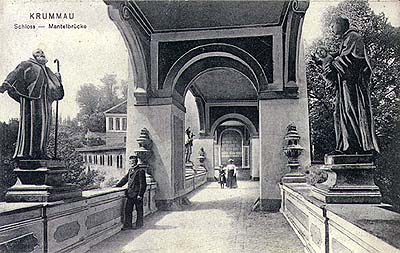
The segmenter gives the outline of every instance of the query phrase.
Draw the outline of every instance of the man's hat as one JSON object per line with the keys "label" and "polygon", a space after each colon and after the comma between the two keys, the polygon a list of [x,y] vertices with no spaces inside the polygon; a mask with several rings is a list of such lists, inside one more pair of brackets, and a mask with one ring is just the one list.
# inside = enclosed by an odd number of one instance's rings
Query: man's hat
{"label": "man's hat", "polygon": [[128,158],[131,159],[137,159],[139,157],[135,154],[133,155],[132,155]]}

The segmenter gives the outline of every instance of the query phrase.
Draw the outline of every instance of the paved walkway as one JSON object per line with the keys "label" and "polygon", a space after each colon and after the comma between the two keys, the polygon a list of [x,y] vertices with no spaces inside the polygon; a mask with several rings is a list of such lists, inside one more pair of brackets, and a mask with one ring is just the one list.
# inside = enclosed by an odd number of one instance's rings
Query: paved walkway
{"label": "paved walkway", "polygon": [[259,186],[258,182],[238,181],[239,189],[220,189],[218,183],[209,183],[190,195],[191,206],[183,211],[175,212],[159,211],[145,219],[145,225],[143,229],[137,230],[123,231],[95,246],[90,252],[96,253],[107,252],[165,252],[169,253],[182,252],[259,252],[296,253],[304,251],[300,241],[284,218],[282,214],[278,213],[250,212],[254,200],[258,197]]}

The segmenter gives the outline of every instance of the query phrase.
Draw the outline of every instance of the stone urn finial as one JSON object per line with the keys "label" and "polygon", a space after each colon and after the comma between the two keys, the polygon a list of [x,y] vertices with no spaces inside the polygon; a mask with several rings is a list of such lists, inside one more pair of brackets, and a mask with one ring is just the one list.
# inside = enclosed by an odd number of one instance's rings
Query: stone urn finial
{"label": "stone urn finial", "polygon": [[153,153],[151,149],[153,143],[150,137],[149,132],[146,128],[142,128],[140,132],[138,139],[137,137],[137,142],[139,147],[133,151],[137,156],[139,159],[139,166],[145,170],[146,172],[146,177],[148,182],[155,182],[153,177],[153,173],[152,169],[149,164],[149,159],[152,155]]}
{"label": "stone urn finial", "polygon": [[145,128],[143,128],[140,132],[140,134],[137,140],[139,147],[140,148],[135,149],[134,152],[138,157],[141,161],[142,163],[146,164],[148,163],[148,159],[151,157],[152,153],[151,149],[152,147],[152,141],[149,136],[149,131]]}
{"label": "stone urn finial", "polygon": [[207,171],[207,170],[205,166],[206,154],[206,152],[205,152],[203,147],[201,147],[198,153],[199,166],[198,170],[200,170]]}
{"label": "stone urn finial", "polygon": [[286,143],[286,145],[283,150],[288,159],[287,167],[289,167],[289,172],[282,179],[282,183],[305,183],[306,181],[304,174],[300,172],[299,168],[300,166],[299,157],[304,149],[299,143],[300,138],[301,138],[294,123],[290,123],[287,128],[287,133],[284,138]]}

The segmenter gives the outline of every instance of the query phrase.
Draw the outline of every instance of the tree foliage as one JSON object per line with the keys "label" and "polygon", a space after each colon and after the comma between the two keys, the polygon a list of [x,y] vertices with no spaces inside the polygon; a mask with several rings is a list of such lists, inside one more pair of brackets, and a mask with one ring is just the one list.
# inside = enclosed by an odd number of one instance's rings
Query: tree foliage
{"label": "tree foliage", "polygon": [[18,120],[12,119],[8,123],[0,122],[0,183],[0,201],[3,201],[6,190],[16,182],[16,175],[13,171],[14,167],[13,162],[11,161],[15,148],[15,144],[17,139],[18,129]]}
{"label": "tree foliage", "polygon": [[116,74],[108,74],[100,79],[102,85],[98,86],[91,83],[82,85],[79,91],[78,91],[76,100],[79,106],[80,110],[77,117],[80,123],[91,131],[96,132],[105,132],[105,128],[104,111],[121,102],[127,99],[127,89],[128,81],[122,80],[118,83]]}
{"label": "tree foliage", "polygon": [[[64,174],[64,179],[66,183],[70,183],[80,185],[81,189],[85,190],[94,188],[100,184],[100,182],[104,180],[97,171],[93,171],[87,172],[83,165],[83,160],[81,155],[76,150],[76,148],[82,147],[82,139],[85,132],[84,128],[80,127],[74,127],[75,123],[74,125],[60,125],[58,130],[57,153],[57,158],[58,158],[65,162],[68,172]],[[48,152],[51,157],[54,157],[54,128],[51,132],[49,141]]]}
{"label": "tree foliage", "polygon": [[313,160],[321,160],[324,154],[334,149],[335,145],[333,122],[334,98],[335,94],[333,88],[328,85],[322,77],[322,70],[313,60],[311,56],[318,46],[322,46],[334,52],[338,50],[339,42],[330,30],[330,25],[333,18],[337,16],[342,16],[348,18],[352,27],[359,31],[363,36],[373,72],[370,85],[371,97],[371,102],[373,109],[376,130],[381,151],[381,156],[377,164],[378,166],[376,180],[384,195],[385,199],[393,203],[400,199],[400,188],[394,186],[400,184],[400,174],[396,168],[400,166],[400,156],[395,154],[400,153],[400,149],[395,141],[400,137],[400,46],[400,29],[393,27],[383,13],[376,14],[371,9],[367,1],[353,1],[347,0],[340,3],[335,7],[331,7],[322,14],[322,28],[324,37],[315,41],[306,49],[306,62],[309,99],[310,122],[314,155]]}

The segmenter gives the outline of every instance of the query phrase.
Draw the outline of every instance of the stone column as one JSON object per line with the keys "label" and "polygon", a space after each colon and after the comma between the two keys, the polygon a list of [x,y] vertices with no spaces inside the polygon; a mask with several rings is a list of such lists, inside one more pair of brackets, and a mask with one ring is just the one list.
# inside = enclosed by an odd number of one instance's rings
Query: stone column
{"label": "stone column", "polygon": [[305,167],[311,164],[310,149],[308,105],[307,89],[303,51],[303,47],[300,36],[298,38],[298,48],[296,60],[296,83],[288,84],[285,86],[296,86],[297,91],[290,96],[284,94],[293,90],[291,89],[282,92],[274,94],[268,100],[266,95],[263,101],[260,93],[259,108],[259,122],[260,154],[260,209],[270,211],[278,211],[280,207],[280,199],[281,201],[280,191],[278,186],[285,171],[287,159],[281,149],[286,145],[283,138],[287,131],[286,127],[293,122],[298,128],[300,137],[302,135],[302,145],[304,148],[302,155],[298,161]]}
{"label": "stone column", "polygon": [[140,105],[135,105],[133,97],[128,102],[128,123],[126,148],[127,156],[134,154],[137,147],[137,139],[140,132],[143,128],[146,128],[153,143],[152,148],[153,153],[151,157],[148,161],[149,166],[151,167],[152,175],[158,186],[155,198],[157,206],[160,210],[174,209],[179,208],[179,198],[182,194],[184,183],[184,119],[185,113],[173,104],[144,106]]}
{"label": "stone column", "polygon": [[307,108],[307,97],[298,99],[266,100],[259,100],[260,135],[259,133],[260,143],[260,210],[275,211],[279,210],[281,197],[278,185],[285,174],[287,159],[282,150],[286,143],[282,137],[286,135],[286,126],[294,121],[300,130],[300,135],[306,137],[302,140],[305,148],[304,152],[304,156],[301,156],[300,162],[306,166],[310,164],[309,137],[309,130]]}
{"label": "stone column", "polygon": [[259,173],[260,165],[260,144],[258,136],[257,138],[251,138],[251,143],[250,145],[251,149],[250,153],[251,161],[250,159],[251,175],[251,179],[254,181],[259,181],[260,177],[260,171]]}

